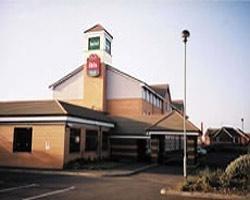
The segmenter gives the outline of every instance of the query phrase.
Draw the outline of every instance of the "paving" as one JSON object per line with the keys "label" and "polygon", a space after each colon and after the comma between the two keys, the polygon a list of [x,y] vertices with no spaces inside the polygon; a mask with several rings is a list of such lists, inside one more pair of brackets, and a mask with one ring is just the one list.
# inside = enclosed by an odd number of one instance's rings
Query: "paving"
{"label": "paving", "polygon": [[110,177],[98,176],[75,176],[50,174],[32,173],[4,171],[0,171],[0,200],[31,200],[35,199],[56,200],[63,199],[68,200],[92,200],[96,199],[105,200],[123,200],[127,199],[132,200],[167,200],[172,199],[180,200],[203,199],[203,198],[184,197],[177,194],[164,196],[160,195],[160,190],[163,188],[174,189],[183,181],[182,172],[182,168],[178,166],[163,166],[155,167],[131,176]]}
{"label": "paving", "polygon": [[70,169],[64,170],[50,170],[34,169],[6,168],[0,168],[0,172],[9,172],[30,173],[35,174],[60,175],[66,175],[79,176],[96,177],[100,177],[104,176],[108,177],[119,176],[129,176],[146,170],[158,166],[158,164],[154,163],[153,164],[143,163],[125,163],[113,169],[97,170],[78,169],[74,170],[68,170]]}
{"label": "paving", "polygon": [[11,200],[22,199],[26,200],[39,199],[68,199],[72,200],[81,199],[107,199],[111,200],[120,199],[131,199],[129,200],[138,199],[162,199],[160,192],[161,188],[166,185],[166,180],[172,180],[171,186],[177,175],[165,174],[161,174],[164,170],[166,171],[165,167],[160,166],[132,176],[122,177],[97,177],[75,176],[61,175],[15,172],[0,172],[0,200]]}

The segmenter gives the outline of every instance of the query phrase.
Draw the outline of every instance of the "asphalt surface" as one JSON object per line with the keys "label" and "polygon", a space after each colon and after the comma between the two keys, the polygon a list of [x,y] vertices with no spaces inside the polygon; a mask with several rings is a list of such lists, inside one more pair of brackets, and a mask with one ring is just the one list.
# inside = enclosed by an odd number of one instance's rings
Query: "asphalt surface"
{"label": "asphalt surface", "polygon": [[177,184],[182,182],[181,169],[177,167],[169,167],[161,166],[136,175],[125,177],[85,177],[57,175],[32,174],[4,172],[0,172],[0,200],[14,200],[19,199],[31,200],[35,199],[66,200],[92,200],[96,199],[101,200],[135,200],[156,200],[158,199],[163,200],[167,199],[180,200],[190,200],[194,198],[186,198],[175,196],[161,196],[160,193],[161,188],[165,187],[170,188],[175,188]]}

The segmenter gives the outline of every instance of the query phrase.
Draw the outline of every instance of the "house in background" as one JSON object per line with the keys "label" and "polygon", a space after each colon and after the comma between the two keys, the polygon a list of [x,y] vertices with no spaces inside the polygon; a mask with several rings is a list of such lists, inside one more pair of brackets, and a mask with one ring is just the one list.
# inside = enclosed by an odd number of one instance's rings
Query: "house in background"
{"label": "house in background", "polygon": [[242,130],[238,128],[228,127],[223,127],[219,128],[208,128],[203,137],[203,142],[205,145],[218,144],[232,144],[245,145],[249,144],[250,140],[250,139],[247,134],[242,131]]}
{"label": "house in background", "polygon": [[[142,161],[149,155],[154,162],[161,161],[164,152],[181,150],[183,142],[183,102],[177,102],[179,106],[173,106],[169,84],[163,84],[151,85],[112,66],[112,43],[113,37],[105,28],[98,24],[84,32],[85,41],[84,58],[83,64],[48,87],[53,91],[53,100],[43,101],[7,102],[0,103],[0,165],[4,166],[54,168],[61,168],[68,162],[77,158],[94,159],[101,159],[105,157],[118,158],[124,157]],[[190,122],[186,121],[189,149],[189,158],[194,161],[188,163],[195,163],[197,138],[201,131]]]}

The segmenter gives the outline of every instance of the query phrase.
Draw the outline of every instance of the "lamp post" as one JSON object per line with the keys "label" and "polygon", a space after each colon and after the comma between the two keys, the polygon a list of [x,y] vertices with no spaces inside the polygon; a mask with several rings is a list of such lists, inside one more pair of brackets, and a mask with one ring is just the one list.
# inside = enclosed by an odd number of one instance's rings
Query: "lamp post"
{"label": "lamp post", "polygon": [[242,126],[242,131],[244,131],[244,118],[241,118]]}
{"label": "lamp post", "polygon": [[183,29],[182,34],[184,45],[184,108],[183,119],[183,123],[184,141],[184,148],[183,165],[183,174],[186,179],[187,177],[187,142],[186,125],[186,47],[187,39],[190,35],[189,31],[188,30],[184,30]]}

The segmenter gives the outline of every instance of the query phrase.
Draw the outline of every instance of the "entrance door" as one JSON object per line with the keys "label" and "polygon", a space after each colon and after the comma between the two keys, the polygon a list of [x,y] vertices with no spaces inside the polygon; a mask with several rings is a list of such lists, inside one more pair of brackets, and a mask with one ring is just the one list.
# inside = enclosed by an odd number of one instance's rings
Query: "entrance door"
{"label": "entrance door", "polygon": [[137,139],[137,149],[138,157],[138,161],[142,162],[146,161],[146,145],[147,143],[145,139]]}
{"label": "entrance door", "polygon": [[160,164],[164,163],[164,159],[165,147],[165,135],[162,135],[158,136],[159,141],[159,145],[158,158],[158,163],[162,163]]}

